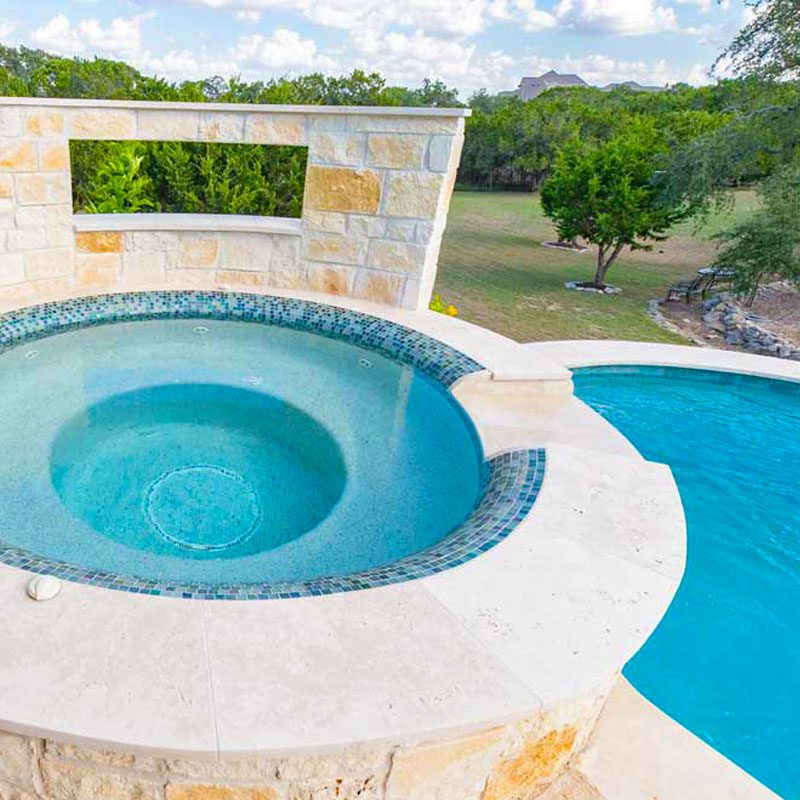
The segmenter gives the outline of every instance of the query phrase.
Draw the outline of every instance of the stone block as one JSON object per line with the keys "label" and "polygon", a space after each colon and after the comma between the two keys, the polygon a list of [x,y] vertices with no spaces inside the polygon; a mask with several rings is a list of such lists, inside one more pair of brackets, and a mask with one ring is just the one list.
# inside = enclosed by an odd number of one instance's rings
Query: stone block
{"label": "stone block", "polygon": [[15,228],[15,206],[9,205],[4,207],[0,207],[0,231],[11,230]]}
{"label": "stone block", "polygon": [[494,768],[487,782],[481,800],[525,800],[546,788],[549,783],[563,771],[572,753],[577,733],[573,726],[567,725],[560,729],[554,729],[539,737],[526,740],[517,754],[499,762]]}
{"label": "stone block", "polygon": [[166,110],[139,110],[137,114],[137,138],[144,140],[176,141],[187,140],[197,140],[199,133],[200,116],[198,112]]}
{"label": "stone block", "polygon": [[415,239],[418,243],[427,244],[432,238],[434,231],[434,224],[431,222],[419,222],[416,224],[415,235]]}
{"label": "stone block", "polygon": [[92,765],[70,762],[44,761],[45,790],[48,800],[162,800],[162,783],[157,780],[112,772],[100,772]]}
{"label": "stone block", "polygon": [[63,133],[65,126],[63,112],[52,110],[40,110],[42,111],[23,112],[24,128],[27,134],[33,136],[56,136]]}
{"label": "stone block", "polygon": [[215,278],[215,274],[212,270],[194,269],[172,269],[168,267],[166,274],[166,284],[171,287],[182,289],[218,289]]}
{"label": "stone block", "polygon": [[368,241],[362,239],[331,234],[310,234],[306,239],[306,258],[311,261],[320,261],[344,264],[363,264],[366,257]]}
{"label": "stone block", "polygon": [[367,163],[372,166],[406,169],[418,169],[422,168],[427,140],[424,136],[409,134],[370,134],[368,140]]}
{"label": "stone block", "polygon": [[349,236],[360,236],[370,238],[381,237],[385,235],[387,226],[387,221],[384,217],[379,217],[363,215],[348,215],[347,231]]}
{"label": "stone block", "polygon": [[343,213],[319,211],[309,209],[303,211],[302,224],[304,229],[314,231],[341,234],[346,233],[347,223],[347,215]]}
{"label": "stone block", "polygon": [[176,253],[178,249],[178,243],[179,239],[178,234],[174,232],[156,231],[126,231],[124,246],[125,251],[140,251],[138,252],[150,251],[169,252]]}
{"label": "stone block", "polygon": [[247,143],[271,145],[301,145],[305,143],[305,132],[303,116],[297,115],[274,115],[248,114],[245,120],[244,139]]}
{"label": "stone block", "polygon": [[11,137],[20,135],[22,129],[20,113],[19,109],[11,107],[0,107],[0,137]]}
{"label": "stone block", "polygon": [[355,297],[378,303],[394,306],[400,305],[403,292],[405,277],[399,274],[365,270],[360,270],[356,276],[353,291]]}
{"label": "stone block", "polygon": [[216,267],[219,259],[219,240],[214,237],[192,237],[181,237],[179,248],[179,268],[199,268],[212,269]]}
{"label": "stone block", "polygon": [[320,132],[311,135],[309,143],[309,159],[312,164],[323,164],[343,166],[356,166],[364,164],[366,138],[363,134],[333,133]]}
{"label": "stone block", "polygon": [[230,786],[223,786],[204,784],[169,784],[166,788],[166,800],[283,800],[282,795],[274,788],[266,786],[258,787]]}
{"label": "stone block", "polygon": [[417,224],[414,220],[394,219],[389,219],[387,223],[386,232],[386,237],[392,240],[410,242],[415,241],[417,228]]}
{"label": "stone block", "polygon": [[310,114],[306,119],[306,128],[308,133],[325,131],[340,132],[347,130],[347,120],[345,114]]}
{"label": "stone block", "polygon": [[96,287],[109,288],[114,286],[119,282],[122,271],[122,256],[118,253],[78,253],[75,258],[76,281],[79,286],[86,287]]}
{"label": "stone block", "polygon": [[237,288],[252,289],[265,287],[267,284],[267,272],[228,270],[221,270],[216,272],[215,279],[217,284],[225,289]]}
{"label": "stone block", "polygon": [[26,279],[35,280],[74,274],[74,261],[72,248],[48,248],[43,250],[27,251],[23,254]]}
{"label": "stone block", "polygon": [[428,800],[433,797],[439,800],[459,800],[482,797],[481,792],[494,763],[499,756],[506,740],[503,728],[495,728],[448,742],[439,742],[401,749],[396,751],[386,790],[386,800]]}
{"label": "stone block", "polygon": [[449,165],[454,138],[450,136],[433,136],[430,140],[428,148],[427,166],[429,170],[436,172],[446,172]]}
{"label": "stone block", "polygon": [[282,236],[276,235],[273,239],[273,247],[270,265],[270,269],[291,267],[298,265],[300,258],[300,238],[291,236]]}
{"label": "stone block", "polygon": [[251,233],[226,233],[220,236],[221,246],[218,264],[221,269],[247,270],[264,271],[268,268],[271,260],[273,245],[273,240],[270,235]]}
{"label": "stone block", "polygon": [[65,247],[74,244],[74,237],[72,227],[67,224],[48,224],[45,229],[46,231],[47,245],[51,247]]}
{"label": "stone block", "polygon": [[0,171],[11,172],[34,172],[37,168],[37,156],[36,149],[33,142],[27,141],[12,140],[0,143]]}
{"label": "stone block", "polygon": [[59,141],[53,142],[40,142],[39,149],[39,170],[46,172],[65,172],[69,170],[70,166],[70,160],[69,147],[65,142]]}
{"label": "stone block", "polygon": [[162,283],[165,279],[166,271],[166,256],[164,251],[125,251],[123,254],[122,265],[123,281],[127,284],[149,285]]}
{"label": "stone block", "polygon": [[136,138],[135,112],[128,111],[86,110],[84,111],[75,111],[71,116],[69,128],[71,138],[78,139],[99,139],[124,140]]}
{"label": "stone block", "polygon": [[395,115],[380,117],[353,114],[347,116],[347,130],[359,132],[434,134],[455,134],[459,128],[460,118],[452,117],[419,116],[415,115],[405,116]]}
{"label": "stone block", "polygon": [[7,244],[9,251],[15,252],[41,249],[47,247],[47,239],[45,227],[35,227],[12,230],[7,233]]}
{"label": "stone block", "polygon": [[50,174],[45,176],[46,204],[63,204],[72,201],[72,191],[70,182],[68,176],[64,174]]}
{"label": "stone block", "polygon": [[309,267],[308,278],[308,288],[312,291],[335,295],[349,295],[353,280],[353,274],[351,268],[333,266]]}
{"label": "stone block", "polygon": [[157,773],[163,771],[164,765],[163,759],[154,756],[135,753],[114,751],[55,742],[48,740],[46,744],[45,752],[47,759],[71,759],[110,768],[130,770],[141,772]]}
{"label": "stone block", "polygon": [[422,219],[431,219],[435,218],[443,185],[442,176],[423,173],[399,173],[390,175],[388,182],[387,193],[384,206],[385,213],[390,216],[408,217]]}
{"label": "stone block", "polygon": [[426,248],[418,244],[380,240],[373,240],[370,245],[368,265],[377,268],[417,275],[422,273],[426,256]]}
{"label": "stone block", "polygon": [[10,175],[6,175],[0,174],[0,199],[4,199],[11,198],[13,194],[13,177]]}
{"label": "stone block", "polygon": [[374,214],[378,212],[381,196],[381,175],[373,170],[364,170],[330,167],[310,166],[307,172],[305,191],[304,207],[313,210],[370,213]]}
{"label": "stone block", "polygon": [[[24,261],[22,253],[0,253],[0,285],[9,285],[23,282],[25,278]],[[2,748],[6,745],[0,740],[0,764],[4,763],[5,754]],[[2,775],[2,767],[0,767],[0,775]]]}
{"label": "stone block", "polygon": [[117,253],[122,252],[123,248],[125,235],[121,232],[101,231],[78,231],[75,236],[75,242],[77,250],[84,253]]}
{"label": "stone block", "polygon": [[[36,746],[38,740],[32,740],[26,737],[0,731],[0,781],[19,789],[35,791],[35,776],[38,770]],[[5,280],[4,256],[0,256],[0,281],[4,284],[12,282]]]}
{"label": "stone block", "polygon": [[213,113],[201,113],[199,123],[199,140],[204,141],[237,142],[242,142],[244,135],[244,114],[236,113],[217,112]]}

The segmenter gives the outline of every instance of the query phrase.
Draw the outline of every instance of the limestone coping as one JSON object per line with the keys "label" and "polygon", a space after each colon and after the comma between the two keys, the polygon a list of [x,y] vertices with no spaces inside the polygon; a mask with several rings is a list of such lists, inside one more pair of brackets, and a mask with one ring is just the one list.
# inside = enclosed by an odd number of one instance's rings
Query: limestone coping
{"label": "limestone coping", "polygon": [[300,236],[302,232],[302,224],[300,218],[289,218],[248,215],[173,213],[97,214],[79,213],[72,217],[73,229],[80,232],[109,231],[194,231],[217,232],[240,232]]}
{"label": "limestone coping", "polygon": [[187,102],[115,100],[61,98],[11,97],[1,96],[0,105],[29,106],[41,107],[126,109],[139,110],[225,112],[253,112],[258,113],[349,116],[368,115],[374,116],[437,117],[469,117],[472,109],[464,108],[381,106],[345,106],[227,103],[208,102],[204,103]]}
{"label": "limestone coping", "polygon": [[[489,457],[509,447],[545,446],[548,464],[543,486],[533,510],[507,539],[468,563],[418,580],[343,594],[267,601],[206,601],[144,596],[67,582],[55,599],[37,604],[26,597],[27,572],[0,564],[0,729],[96,746],[210,757],[239,754],[280,755],[320,752],[366,742],[412,743],[460,734],[512,721],[599,690],[647,639],[674,596],[685,565],[685,524],[678,491],[667,467],[648,462],[624,446],[600,417],[571,402],[555,410],[532,393],[524,397],[531,409],[509,412],[490,372],[463,378],[453,391],[476,424]],[[361,301],[292,294],[382,316],[436,336],[491,368],[494,353],[505,361],[515,349],[530,381],[512,383],[520,391],[564,375],[564,368],[490,331],[431,312],[401,311]]]}
{"label": "limestone coping", "polygon": [[657,343],[604,340],[575,340],[531,343],[523,346],[531,355],[547,358],[568,368],[610,365],[645,365],[734,372],[756,376],[800,381],[800,362],[769,356],[710,348]]}

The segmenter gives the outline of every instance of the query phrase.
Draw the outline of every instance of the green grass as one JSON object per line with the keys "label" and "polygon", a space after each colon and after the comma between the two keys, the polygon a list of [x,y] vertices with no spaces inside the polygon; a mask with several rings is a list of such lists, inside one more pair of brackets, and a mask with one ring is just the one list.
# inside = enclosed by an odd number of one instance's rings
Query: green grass
{"label": "green grass", "polygon": [[652,251],[625,252],[609,273],[608,280],[622,289],[622,295],[602,296],[565,290],[564,283],[571,279],[588,280],[593,276],[594,252],[583,254],[566,253],[541,247],[540,242],[556,239],[552,224],[543,216],[537,197],[532,194],[457,192],[453,197],[442,248],[436,288],[446,302],[457,305],[461,317],[521,341],[595,338],[677,342],[686,341],[661,329],[644,314],[648,300],[663,296],[668,285],[680,277],[689,276],[712,259],[715,249],[708,236],[751,214],[756,201],[753,191],[738,192],[734,211],[712,217],[699,232],[691,222],[679,226],[667,242],[656,243]]}

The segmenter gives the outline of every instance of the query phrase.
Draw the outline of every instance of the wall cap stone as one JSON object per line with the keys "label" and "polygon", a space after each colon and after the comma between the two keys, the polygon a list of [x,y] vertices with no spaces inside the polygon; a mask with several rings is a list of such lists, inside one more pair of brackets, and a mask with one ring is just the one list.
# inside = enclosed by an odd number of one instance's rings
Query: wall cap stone
{"label": "wall cap stone", "polygon": [[74,230],[79,232],[100,231],[167,231],[238,232],[291,235],[300,237],[301,233],[301,219],[247,215],[156,213],[140,213],[136,214],[76,214],[72,217]]}
{"label": "wall cap stone", "polygon": [[351,116],[360,115],[374,116],[453,117],[457,118],[471,116],[471,109],[464,108],[370,106],[342,106],[224,103],[203,103],[143,101],[105,100],[60,98],[0,97],[0,106],[20,106],[77,108],[88,110],[96,108],[104,110],[115,109],[178,111],[201,111],[211,113],[242,112],[264,114],[287,114]]}

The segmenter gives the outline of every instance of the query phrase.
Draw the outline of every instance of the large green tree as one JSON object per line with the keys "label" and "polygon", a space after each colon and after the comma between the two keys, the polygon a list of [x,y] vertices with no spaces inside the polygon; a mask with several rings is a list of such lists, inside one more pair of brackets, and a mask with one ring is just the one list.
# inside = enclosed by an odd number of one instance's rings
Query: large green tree
{"label": "large green tree", "polygon": [[666,152],[667,145],[662,134],[649,118],[631,120],[626,130],[606,142],[591,145],[579,139],[567,143],[558,154],[552,172],[542,188],[541,199],[543,210],[555,223],[561,240],[571,241],[579,238],[597,246],[596,266],[592,285],[601,290],[605,285],[606,275],[626,246],[636,249],[648,249],[649,242],[663,239],[670,227],[691,212],[682,202],[670,202],[659,190],[657,178],[660,157]]}
{"label": "large green tree", "polygon": [[740,31],[731,43],[721,54],[714,65],[718,69],[724,67],[740,75],[757,75],[763,78],[771,79],[800,77],[800,0],[746,0],[746,4],[752,11],[752,18]]}

